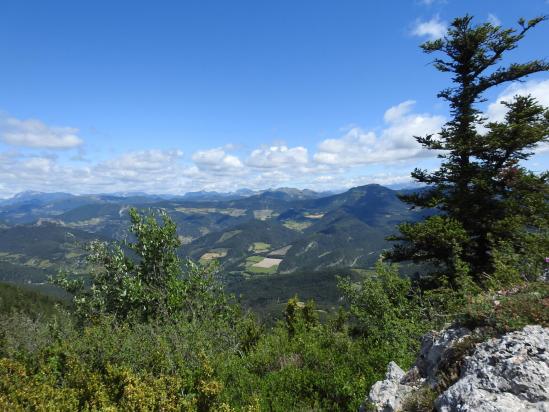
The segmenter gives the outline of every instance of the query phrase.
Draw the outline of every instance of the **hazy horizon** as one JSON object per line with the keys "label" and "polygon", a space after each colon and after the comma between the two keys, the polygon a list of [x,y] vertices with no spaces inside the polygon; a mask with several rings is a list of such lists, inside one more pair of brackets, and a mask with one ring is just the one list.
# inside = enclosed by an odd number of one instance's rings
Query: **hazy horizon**
{"label": "hazy horizon", "polygon": [[223,195],[235,195],[244,192],[254,195],[271,191],[294,190],[304,191],[309,190],[319,194],[324,194],[328,195],[342,193],[351,189],[362,186],[379,185],[394,190],[409,189],[418,188],[423,186],[415,182],[408,182],[410,183],[381,185],[378,183],[366,183],[356,186],[335,188],[328,190],[316,190],[305,187],[301,188],[289,186],[268,187],[261,189],[250,189],[245,187],[232,191],[218,191],[214,190],[210,191],[206,190],[188,191],[180,193],[170,193],[139,191],[123,191],[101,192],[82,192],[60,191],[47,191],[25,190],[6,197],[0,197],[0,200],[6,200],[15,199],[19,196],[27,194],[41,194],[45,195],[58,194],[67,194],[75,196],[119,196],[124,197],[144,195],[145,196],[159,196],[168,198],[173,197],[182,197],[189,194],[208,193]]}

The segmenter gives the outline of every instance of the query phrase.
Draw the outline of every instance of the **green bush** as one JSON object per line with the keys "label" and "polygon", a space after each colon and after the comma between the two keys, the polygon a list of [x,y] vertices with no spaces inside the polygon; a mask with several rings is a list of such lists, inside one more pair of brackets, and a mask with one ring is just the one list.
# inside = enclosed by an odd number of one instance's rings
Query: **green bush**
{"label": "green bush", "polygon": [[414,289],[410,280],[399,275],[397,265],[390,265],[380,262],[376,266],[375,275],[365,277],[360,283],[354,283],[347,279],[340,279],[340,287],[349,306],[349,310],[354,321],[355,331],[363,337],[370,347],[385,349],[391,355],[391,359],[404,366],[410,364],[414,357],[418,346],[419,338],[428,328],[423,318],[419,298],[418,291]]}
{"label": "green bush", "polygon": [[73,301],[76,315],[83,321],[91,321],[103,315],[113,315],[122,320],[130,318],[144,320],[161,317],[184,316],[192,320],[203,316],[222,315],[231,309],[220,285],[215,278],[215,267],[198,265],[188,260],[185,266],[176,253],[180,244],[175,224],[165,212],[141,214],[135,209],[130,209],[132,241],[110,244],[98,241],[92,241],[88,247],[89,254],[88,259],[95,269],[90,275],[92,284],[88,285],[80,278],[74,278],[62,273],[53,279],[54,283],[64,288],[74,296]]}

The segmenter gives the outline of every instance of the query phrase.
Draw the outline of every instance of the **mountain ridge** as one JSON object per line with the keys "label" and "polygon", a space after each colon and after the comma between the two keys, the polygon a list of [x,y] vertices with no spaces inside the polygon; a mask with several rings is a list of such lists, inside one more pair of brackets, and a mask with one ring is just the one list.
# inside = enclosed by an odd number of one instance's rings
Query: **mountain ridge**
{"label": "mountain ridge", "polygon": [[[51,274],[65,264],[65,258],[82,268],[83,250],[67,242],[63,234],[70,234],[79,245],[95,238],[106,240],[124,240],[129,234],[128,208],[135,207],[143,211],[161,209],[166,211],[176,224],[181,244],[180,255],[207,264],[216,260],[226,281],[241,291],[246,281],[260,278],[313,273],[329,270],[369,270],[382,251],[391,245],[385,238],[394,233],[396,224],[406,220],[416,220],[421,214],[410,210],[398,197],[401,192],[375,184],[356,187],[341,193],[325,195],[314,191],[286,188],[265,191],[242,198],[212,201],[177,198],[161,199],[154,197],[78,196],[55,194],[51,203],[40,201],[32,202],[32,198],[43,194],[29,193],[22,204],[0,204],[0,219],[4,224],[0,229],[0,262],[4,262],[0,275],[11,280],[16,279],[14,272],[28,273],[31,269],[33,282],[43,274]],[[42,240],[31,248],[25,239],[33,239],[33,234]],[[47,249],[51,256],[43,255]],[[310,282],[314,277],[303,278]]]}

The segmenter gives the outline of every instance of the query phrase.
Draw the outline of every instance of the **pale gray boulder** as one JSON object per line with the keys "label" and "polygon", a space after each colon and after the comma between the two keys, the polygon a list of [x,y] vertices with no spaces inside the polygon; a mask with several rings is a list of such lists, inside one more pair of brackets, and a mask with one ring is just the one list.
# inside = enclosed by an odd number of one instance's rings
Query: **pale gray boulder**
{"label": "pale gray boulder", "polygon": [[498,339],[492,339],[477,346],[473,355],[467,358],[461,372],[460,379],[438,397],[435,403],[437,410],[442,412],[459,411],[499,411],[503,412],[534,411],[549,411],[549,329],[538,326],[526,326],[523,330],[510,333]]}
{"label": "pale gray boulder", "polygon": [[415,365],[421,377],[425,378],[428,384],[433,387],[438,384],[437,375],[441,367],[445,362],[451,353],[451,349],[464,340],[472,335],[471,330],[463,327],[450,327],[439,331],[432,331],[423,336],[421,346],[420,352],[416,360]]}
{"label": "pale gray boulder", "polygon": [[[413,387],[401,383],[405,375],[404,371],[394,362],[390,362],[388,366],[386,375],[384,380],[376,382],[372,387],[369,394],[368,401],[377,411],[384,412],[393,412],[401,409],[402,403],[406,396],[413,391]],[[361,407],[361,411],[365,410],[365,406]]]}
{"label": "pale gray boulder", "polygon": [[549,412],[549,329],[538,326],[526,326],[523,330],[509,333],[499,338],[494,338],[474,346],[475,338],[481,335],[464,328],[448,328],[439,332],[430,332],[423,337],[420,353],[413,368],[406,373],[393,362],[389,364],[385,380],[375,383],[372,387],[366,402],[378,412],[395,412],[402,411],[408,397],[413,396],[415,391],[421,387],[440,388],[440,372],[444,372],[448,360],[455,355],[451,350],[466,339],[472,339],[465,344],[471,344],[474,351],[471,356],[465,357],[459,379],[436,398],[434,406],[438,412],[472,412],[476,411],[497,412],[510,412],[533,411]]}

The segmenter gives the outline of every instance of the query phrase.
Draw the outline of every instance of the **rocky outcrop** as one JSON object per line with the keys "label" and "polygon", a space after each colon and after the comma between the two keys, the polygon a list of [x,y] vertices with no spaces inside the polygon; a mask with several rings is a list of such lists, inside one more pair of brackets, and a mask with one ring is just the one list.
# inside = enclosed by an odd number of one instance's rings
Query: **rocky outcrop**
{"label": "rocky outcrop", "polygon": [[[402,401],[414,388],[402,381],[405,375],[404,371],[394,362],[390,362],[387,369],[385,380],[376,382],[372,387],[369,394],[370,402],[380,411],[386,412],[400,410],[402,407]],[[362,406],[361,412],[366,411],[365,406]]]}
{"label": "rocky outcrop", "polygon": [[453,357],[455,357],[456,348],[461,344],[472,339],[475,334],[469,329],[461,327],[455,328],[448,328],[441,331],[432,331],[423,336],[419,355],[413,368],[418,370],[413,372],[418,375],[429,386],[434,387],[438,385],[440,377],[441,369],[446,368]]}
{"label": "rocky outcrop", "polygon": [[437,410],[444,412],[457,411],[485,411],[489,412],[504,411],[549,411],[549,329],[538,326],[527,326],[521,331],[510,333],[499,339],[494,339],[478,345],[473,355],[467,358],[463,366],[460,379],[439,396],[435,403]]}
{"label": "rocky outcrop", "polygon": [[471,331],[465,328],[449,328],[441,332],[432,332],[424,336],[418,358],[413,368],[405,374],[393,361],[389,366],[385,380],[375,383],[371,389],[367,402],[369,410],[388,412],[405,410],[407,402],[416,394],[427,388],[440,394],[434,402],[435,409],[440,412],[463,411],[513,412],[526,411],[549,411],[549,329],[538,326],[526,326],[523,330],[509,333],[499,338],[493,338],[478,344],[479,331]]}

